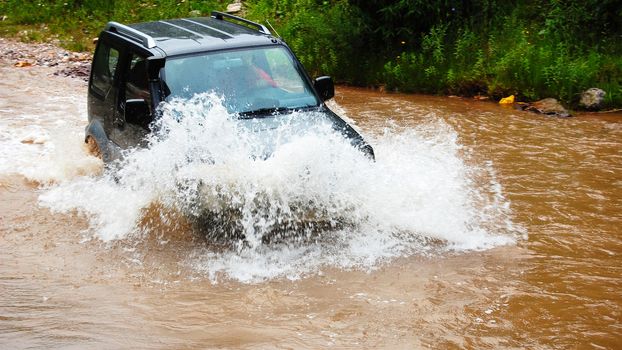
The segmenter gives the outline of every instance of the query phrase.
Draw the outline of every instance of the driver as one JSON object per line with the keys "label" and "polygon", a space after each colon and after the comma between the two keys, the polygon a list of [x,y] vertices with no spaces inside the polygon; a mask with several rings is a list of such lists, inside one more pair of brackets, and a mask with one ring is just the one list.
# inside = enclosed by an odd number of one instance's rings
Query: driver
{"label": "driver", "polygon": [[253,55],[248,55],[244,57],[244,61],[247,66],[252,67],[253,71],[255,75],[255,86],[259,87],[268,85],[275,88],[277,87],[277,84],[267,72],[257,64],[257,58]]}

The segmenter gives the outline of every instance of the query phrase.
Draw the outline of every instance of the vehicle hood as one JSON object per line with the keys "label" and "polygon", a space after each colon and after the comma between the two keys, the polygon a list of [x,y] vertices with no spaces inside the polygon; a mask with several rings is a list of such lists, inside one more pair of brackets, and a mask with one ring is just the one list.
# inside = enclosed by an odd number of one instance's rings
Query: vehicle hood
{"label": "vehicle hood", "polygon": [[312,134],[320,136],[337,133],[349,140],[352,145],[359,148],[366,145],[361,136],[342,120],[335,115],[327,111],[306,111],[266,115],[250,118],[240,118],[238,124],[242,128],[251,132],[245,133],[254,139],[250,142],[254,145],[253,154],[255,157],[268,158],[280,145],[288,143],[296,138]]}

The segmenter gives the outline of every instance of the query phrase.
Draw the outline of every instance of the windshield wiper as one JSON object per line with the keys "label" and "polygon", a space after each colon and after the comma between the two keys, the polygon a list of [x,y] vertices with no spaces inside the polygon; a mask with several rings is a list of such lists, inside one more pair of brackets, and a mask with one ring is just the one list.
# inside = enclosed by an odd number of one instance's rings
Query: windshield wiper
{"label": "windshield wiper", "polygon": [[265,116],[265,117],[274,115],[279,114],[283,112],[287,112],[292,110],[291,108],[285,107],[270,107],[268,108],[261,108],[249,111],[242,112],[238,113],[240,117],[244,118],[245,117],[253,118],[261,116]]}
{"label": "windshield wiper", "polygon": [[307,106],[293,107],[275,107],[261,108],[254,110],[242,112],[238,113],[238,114],[242,119],[253,118],[267,117],[272,116],[286,112],[287,113],[298,111],[308,111],[315,108],[319,107],[315,105],[305,105]]}

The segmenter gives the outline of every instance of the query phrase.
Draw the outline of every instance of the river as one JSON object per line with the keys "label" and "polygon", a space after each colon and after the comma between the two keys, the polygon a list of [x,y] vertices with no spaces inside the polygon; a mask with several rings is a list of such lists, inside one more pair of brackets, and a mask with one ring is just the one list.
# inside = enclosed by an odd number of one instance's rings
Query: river
{"label": "river", "polygon": [[[325,145],[321,139],[302,140],[265,164],[240,158],[210,173],[233,193],[229,199],[243,202],[268,185],[272,188],[264,207],[301,198],[349,223],[345,227],[324,231],[315,239],[232,248],[212,242],[199,233],[176,212],[161,208],[182,197],[170,194],[171,143],[134,156],[129,170],[116,179],[103,171],[101,161],[88,155],[82,139],[86,120],[86,83],[75,79],[52,76],[50,67],[13,68],[4,62],[0,84],[0,348],[122,349],[219,348],[268,349],[276,348],[497,349],[617,349],[622,340],[622,114],[582,114],[565,120],[502,108],[496,103],[459,98],[381,93],[339,86],[332,108],[353,121],[375,148],[377,161],[364,165],[352,155],[317,156],[318,152],[330,153],[336,141]],[[250,215],[256,229],[263,218]],[[145,185],[144,173],[154,180]]]}

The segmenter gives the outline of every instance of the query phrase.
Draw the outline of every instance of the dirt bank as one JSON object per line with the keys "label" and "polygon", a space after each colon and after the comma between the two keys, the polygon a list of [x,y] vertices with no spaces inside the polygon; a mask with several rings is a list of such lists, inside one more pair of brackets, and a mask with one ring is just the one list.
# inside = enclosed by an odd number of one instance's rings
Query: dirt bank
{"label": "dirt bank", "polygon": [[90,72],[90,63],[92,58],[92,54],[87,52],[78,53],[65,50],[51,43],[25,43],[5,38],[0,38],[0,60],[5,62],[18,68],[27,68],[35,66],[55,67],[53,75],[64,76],[88,80]]}

